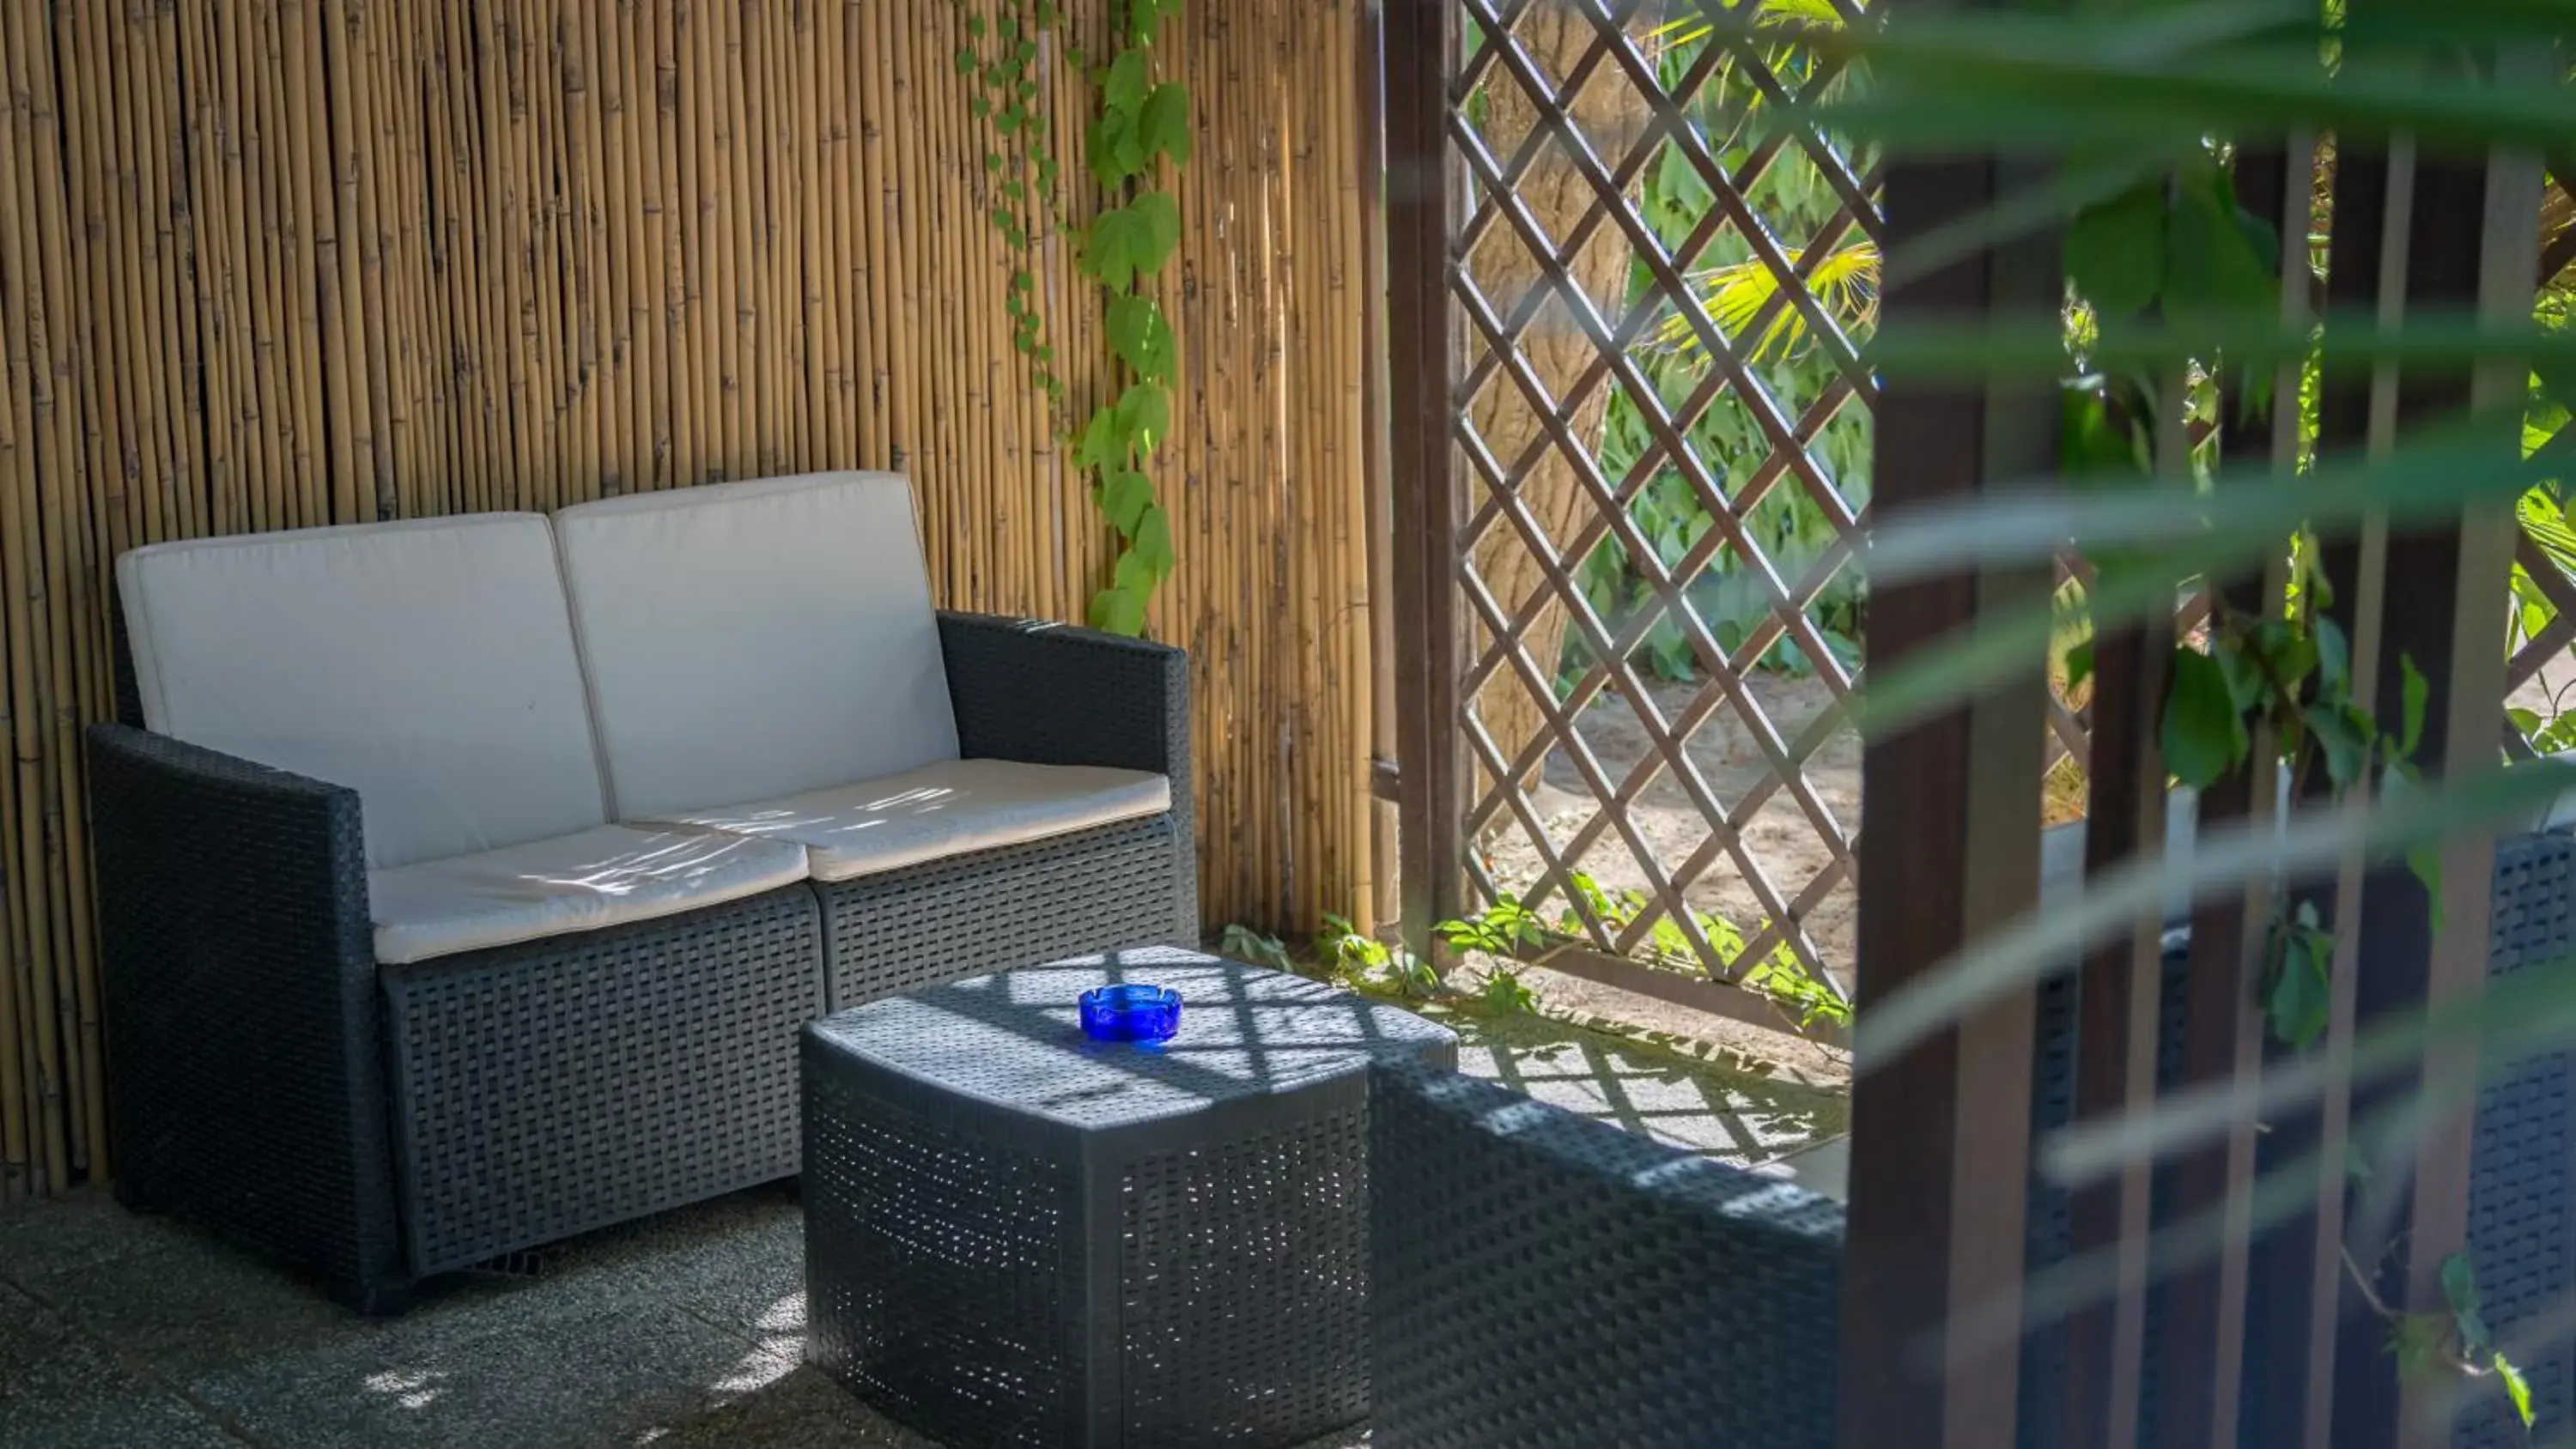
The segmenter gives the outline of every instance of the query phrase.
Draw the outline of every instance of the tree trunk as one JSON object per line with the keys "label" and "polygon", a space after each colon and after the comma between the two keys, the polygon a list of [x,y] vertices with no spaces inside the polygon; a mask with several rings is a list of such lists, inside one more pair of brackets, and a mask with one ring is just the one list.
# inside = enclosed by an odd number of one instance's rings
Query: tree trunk
{"label": "tree trunk", "polygon": [[[1565,549],[1594,508],[1572,461],[1552,439],[1524,387],[1499,370],[1468,404],[1475,432],[1507,480],[1534,447],[1539,457],[1519,482],[1516,494],[1552,553]],[[1599,352],[1555,290],[1550,270],[1506,218],[1498,218],[1467,258],[1468,273],[1495,315],[1506,322],[1535,288],[1552,293],[1518,342],[1527,369],[1558,405]],[[1522,532],[1500,515],[1471,549],[1472,563],[1508,622],[1535,598],[1546,602],[1520,639],[1553,704],[1558,699],[1555,677],[1568,621],[1563,604]],[[1577,95],[1557,99],[1606,168],[1614,169],[1649,121],[1651,107],[1615,64],[1604,58]],[[1517,194],[1552,247],[1560,247],[1601,198],[1552,136],[1526,173]],[[1515,35],[1540,75],[1556,89],[1591,48],[1598,28],[1577,5],[1533,5],[1516,22]],[[1615,327],[1626,299],[1632,249],[1618,224],[1604,217],[1570,259],[1565,278]],[[1507,664],[1493,674],[1472,702],[1478,717],[1507,762],[1547,731],[1538,696],[1522,672]],[[1492,154],[1506,164],[1541,121],[1539,108],[1520,82],[1498,62],[1482,84],[1485,109],[1478,128]],[[1567,431],[1588,453],[1597,454],[1611,384],[1596,385],[1569,417]],[[1491,482],[1471,464],[1470,513],[1486,503]],[[1493,647],[1495,637],[1479,623],[1472,632],[1471,659]],[[1471,323],[1471,359],[1488,350]],[[1581,566],[1580,556],[1557,559],[1569,577]],[[1490,775],[1477,770],[1475,798],[1491,785]]]}

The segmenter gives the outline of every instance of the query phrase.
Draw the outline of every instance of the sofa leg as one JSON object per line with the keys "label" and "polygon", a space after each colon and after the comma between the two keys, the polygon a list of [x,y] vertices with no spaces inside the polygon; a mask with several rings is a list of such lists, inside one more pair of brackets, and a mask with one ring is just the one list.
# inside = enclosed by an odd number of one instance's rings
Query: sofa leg
{"label": "sofa leg", "polygon": [[328,1285],[327,1291],[334,1301],[364,1316],[372,1318],[394,1318],[407,1313],[412,1305],[414,1284],[405,1279],[373,1283],[337,1280]]}
{"label": "sofa leg", "polygon": [[135,1190],[129,1177],[119,1174],[111,1180],[110,1189],[114,1200],[126,1211],[139,1215],[159,1216],[160,1209],[145,1199]]}

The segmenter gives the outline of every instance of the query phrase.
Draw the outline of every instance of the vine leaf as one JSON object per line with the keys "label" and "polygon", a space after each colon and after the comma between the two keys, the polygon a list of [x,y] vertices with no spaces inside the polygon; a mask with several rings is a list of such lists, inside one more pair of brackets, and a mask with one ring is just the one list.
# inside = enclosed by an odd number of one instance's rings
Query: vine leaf
{"label": "vine leaf", "polygon": [[1104,191],[1114,191],[1143,168],[1144,152],[1137,139],[1133,119],[1122,113],[1108,110],[1095,120],[1086,132],[1086,164],[1094,179]]}
{"label": "vine leaf", "polygon": [[2165,283],[2167,243],[2166,205],[2161,184],[2138,186],[2110,200],[2079,212],[2065,235],[2064,252],[2066,270],[2078,291],[2094,305],[2097,317],[2116,320],[2139,314],[2154,304]]}
{"label": "vine leaf", "polygon": [[1127,209],[1142,221],[1145,247],[1137,253],[1137,271],[1144,274],[1159,271],[1167,262],[1177,246],[1181,228],[1176,202],[1167,192],[1147,191],[1137,196]]}
{"label": "vine leaf", "polygon": [[2253,636],[2253,647],[2261,656],[2266,666],[2267,684],[2276,682],[2280,688],[2295,692],[2298,686],[2320,663],[2320,648],[2316,640],[2285,619],[2272,618],[2258,623]]}
{"label": "vine leaf", "polygon": [[1139,277],[1156,272],[1167,262],[1178,241],[1179,219],[1176,205],[1168,194],[1148,191],[1126,206],[1106,210],[1094,220],[1083,254],[1083,269],[1115,292],[1130,289]]}
{"label": "vine leaf", "polygon": [[2180,188],[2168,219],[2163,300],[2168,314],[2189,317],[2272,316],[2277,309],[2277,266],[2265,261],[2261,234],[2252,227],[2220,176],[2212,174],[2187,180]]}
{"label": "vine leaf", "polygon": [[1092,223],[1081,259],[1082,269],[1112,291],[1130,290],[1139,275],[1151,271],[1157,260],[1153,258],[1154,231],[1151,219],[1129,206],[1105,209]]}
{"label": "vine leaf", "polygon": [[1104,286],[1122,292],[1132,287],[1135,279],[1137,247],[1142,239],[1143,223],[1125,208],[1113,208],[1096,218],[1086,239],[1081,261],[1081,268]]}
{"label": "vine leaf", "polygon": [[2319,614],[2314,619],[2313,633],[2318,653],[2320,694],[2328,697],[2348,692],[2351,680],[2349,643],[2341,628],[2332,618]]}
{"label": "vine leaf", "polygon": [[1132,551],[1157,580],[1169,575],[1175,563],[1175,557],[1167,512],[1158,504],[1147,506],[1139,522],[1134,537]]}
{"label": "vine leaf", "polygon": [[2266,1003],[2266,1015],[2276,1040],[2302,1050],[2326,1030],[2331,1009],[2329,978],[2332,943],[2329,935],[2304,925],[2279,934],[2281,955]]}
{"label": "vine leaf", "polygon": [[1176,345],[1169,325],[1152,299],[1128,294],[1114,299],[1106,310],[1103,327],[1118,357],[1145,380],[1168,383],[1176,360]]}
{"label": "vine leaf", "polygon": [[2241,641],[2232,637],[2219,640],[2211,656],[2218,664],[2225,680],[2230,703],[2239,712],[2254,711],[2264,703],[2270,691],[2263,664],[2256,656],[2256,649],[2248,647]]}
{"label": "vine leaf", "polygon": [[1133,539],[1145,512],[1153,505],[1154,495],[1150,480],[1142,473],[1133,469],[1114,468],[1104,474],[1100,489],[1100,506],[1121,535]]}
{"label": "vine leaf", "polygon": [[1120,114],[1132,120],[1138,116],[1144,104],[1147,89],[1146,54],[1142,49],[1132,49],[1123,52],[1113,61],[1103,84],[1104,102],[1109,111]]}
{"label": "vine leaf", "polygon": [[[2426,893],[2431,928],[2437,934],[2444,930],[2447,917],[2443,891],[2442,848],[2437,842],[2417,844],[2406,852],[2405,860],[2410,872]],[[2411,762],[2401,758],[2391,760],[2383,774],[2382,787],[2391,805],[2401,802],[2408,793],[2421,788],[2421,773]]]}
{"label": "vine leaf", "polygon": [[2302,714],[2310,731],[2324,751],[2330,781],[2339,791],[2358,781],[2366,768],[2372,745],[2372,732],[2367,719],[2347,703],[2322,702],[2308,705]]}
{"label": "vine leaf", "polygon": [[1132,637],[1142,634],[1145,609],[1143,597],[1129,590],[1115,587],[1095,593],[1086,616],[1091,627],[1107,632]]}
{"label": "vine leaf", "polygon": [[1123,441],[1119,434],[1117,417],[1112,409],[1102,409],[1094,413],[1077,443],[1073,461],[1076,467],[1086,470],[1106,469],[1124,460]]}
{"label": "vine leaf", "polygon": [[1154,450],[1170,430],[1171,399],[1169,391],[1157,383],[1139,382],[1126,389],[1116,407],[1118,428],[1127,436],[1134,451],[1140,455]]}
{"label": "vine leaf", "polygon": [[1178,82],[1165,82],[1154,86],[1141,107],[1135,129],[1139,147],[1149,157],[1157,153],[1168,156],[1176,165],[1187,165],[1191,155],[1192,139],[1188,113],[1189,99],[1186,87]]}
{"label": "vine leaf", "polygon": [[2112,426],[2098,379],[2089,379],[2079,385],[2068,385],[2062,398],[2061,457],[2062,471],[2078,477],[2139,471],[2140,462],[2130,440]]}
{"label": "vine leaf", "polygon": [[2401,734],[2395,751],[2397,759],[2412,760],[2421,740],[2429,694],[2429,683],[2409,655],[2401,653],[2399,662],[2402,674],[2402,717]]}
{"label": "vine leaf", "polygon": [[1135,595],[1141,601],[1149,597],[1157,579],[1155,573],[1135,547],[1131,545],[1120,553],[1113,570],[1112,587]]}
{"label": "vine leaf", "polygon": [[2426,892],[2430,910],[2429,924],[2435,933],[2442,932],[2446,921],[2446,907],[2443,899],[2441,857],[2437,848],[2420,846],[2407,852],[2407,861],[2410,872]]}
{"label": "vine leaf", "polygon": [[2531,1429],[2536,1422],[2530,1387],[2523,1373],[2500,1350],[2492,1354],[2492,1366],[2500,1380],[2524,1428]]}
{"label": "vine leaf", "polygon": [[2177,646],[2161,726],[2161,741],[2167,767],[2183,784],[2201,790],[2221,778],[2242,756],[2248,744],[2246,729],[2233,701],[2225,670],[2216,658],[2187,646]]}

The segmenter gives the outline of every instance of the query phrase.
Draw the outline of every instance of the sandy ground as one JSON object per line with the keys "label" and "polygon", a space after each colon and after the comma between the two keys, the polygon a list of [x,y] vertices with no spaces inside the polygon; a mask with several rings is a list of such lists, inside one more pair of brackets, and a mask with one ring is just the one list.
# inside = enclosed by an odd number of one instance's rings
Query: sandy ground
{"label": "sandy ground", "polygon": [[[1686,741],[1685,752],[1720,807],[1737,824],[1743,854],[1771,887],[1772,899],[1791,905],[1816,888],[1800,919],[1825,965],[1844,973],[1852,959],[1855,893],[1825,833],[1828,825],[1850,840],[1859,830],[1859,740],[1844,728],[1815,747],[1799,768],[1816,813],[1784,787],[1747,806],[1774,771],[1755,730],[1735,704],[1725,703]],[[1709,842],[1711,831],[1689,791],[1667,767],[1643,789],[1628,812],[1629,823],[1654,862],[1671,872]],[[1654,750],[1637,711],[1623,696],[1604,694],[1580,719],[1582,737],[1614,789]],[[1562,748],[1550,754],[1532,803],[1559,856],[1600,812],[1575,763]],[[1736,856],[1723,850],[1681,892],[1693,907],[1733,921],[1749,935],[1772,911]],[[1788,747],[1833,701],[1822,681],[1756,674],[1743,687]],[[1652,890],[1636,849],[1610,822],[1605,821],[1571,866],[1593,877],[1605,891]],[[1504,888],[1520,892],[1542,875],[1542,857],[1516,819],[1486,840],[1490,868]],[[1654,706],[1669,723],[1699,692],[1695,683],[1649,685]]]}
{"label": "sandy ground", "polygon": [[[1745,801],[1772,773],[1771,764],[1742,713],[1729,702],[1696,731],[1684,748],[1720,806],[1740,823],[1743,849],[1783,902],[1794,902],[1822,877],[1835,876],[1799,918],[1823,962],[1845,981],[1853,959],[1856,895],[1824,833],[1790,791],[1778,788],[1748,814]],[[1656,862],[1670,872],[1703,847],[1711,834],[1685,787],[1665,768],[1629,810],[1629,822]],[[1850,839],[1857,839],[1861,821],[1859,740],[1847,728],[1828,737],[1803,760],[1800,774],[1819,809]],[[1635,709],[1621,696],[1605,693],[1580,719],[1583,738],[1614,788],[1653,750]],[[1561,747],[1550,754],[1532,803],[1559,855],[1599,813],[1575,763]],[[1722,851],[1682,892],[1693,907],[1731,919],[1748,934],[1770,913],[1736,858]],[[1822,681],[1757,674],[1743,684],[1784,743],[1792,745],[1833,698]],[[1606,821],[1573,864],[1609,891],[1648,889],[1646,871],[1628,840]],[[1605,1014],[1679,1030],[1670,1007],[1550,973],[1551,997],[1580,1002]],[[1517,820],[1508,820],[1485,841],[1489,866],[1503,888],[1523,892],[1542,874],[1542,858]],[[2508,703],[2552,715],[2554,695],[2576,707],[2576,660],[2548,670],[2516,692]],[[1698,693],[1696,683],[1650,684],[1651,699],[1668,722]],[[1737,1035],[1711,1018],[1696,1022],[1696,1035],[1736,1045]],[[1759,1044],[1781,1054],[1783,1038],[1766,1038]],[[1545,908],[1551,916],[1564,908],[1561,897]]]}

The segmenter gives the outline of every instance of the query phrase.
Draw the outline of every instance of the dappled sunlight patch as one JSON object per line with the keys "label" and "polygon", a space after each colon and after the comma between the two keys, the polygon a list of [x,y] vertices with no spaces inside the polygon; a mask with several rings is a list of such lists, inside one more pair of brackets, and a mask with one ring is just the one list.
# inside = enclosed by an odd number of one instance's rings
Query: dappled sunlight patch
{"label": "dappled sunlight patch", "polygon": [[433,1369],[386,1370],[368,1375],[363,1382],[368,1392],[390,1399],[406,1410],[418,1411],[427,1409],[442,1396],[442,1382],[449,1377],[446,1371]]}

